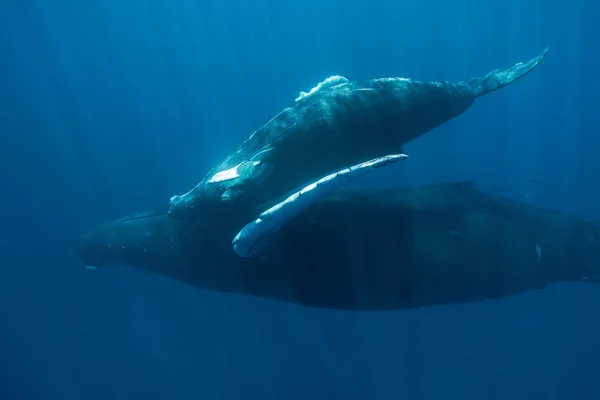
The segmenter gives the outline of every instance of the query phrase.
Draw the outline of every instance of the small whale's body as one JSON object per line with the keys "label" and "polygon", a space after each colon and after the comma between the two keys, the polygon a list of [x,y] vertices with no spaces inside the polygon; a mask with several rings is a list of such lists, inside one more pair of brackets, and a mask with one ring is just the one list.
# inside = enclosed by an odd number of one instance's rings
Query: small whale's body
{"label": "small whale's body", "polygon": [[78,249],[83,265],[101,267],[108,264],[122,264],[157,273],[207,290],[243,294],[321,308],[351,310],[389,310],[468,302],[504,297],[544,287],[549,283],[566,281],[597,282],[600,275],[600,248],[594,238],[600,237],[600,227],[592,223],[477,191],[468,181],[406,189],[335,193],[317,200],[281,228],[258,258],[241,258],[234,251],[230,241],[244,224],[236,223],[212,225],[195,221],[170,218],[166,212],[149,213],[109,222],[87,233]]}
{"label": "small whale's body", "polygon": [[260,205],[265,209],[276,203],[293,190],[308,182],[314,181],[337,170],[385,155],[402,153],[405,144],[466,111],[478,97],[508,85],[532,71],[545,57],[547,48],[541,55],[527,62],[519,63],[509,68],[492,71],[483,77],[456,83],[419,81],[403,78],[391,78],[375,79],[364,82],[349,82],[345,77],[337,76],[326,79],[308,93],[302,93],[291,106],[286,108],[258,129],[220,164],[213,168],[199,184],[186,194],[171,197],[169,215],[174,218],[210,218],[216,215],[220,218],[226,213],[234,213],[241,218],[255,218],[256,207]]}

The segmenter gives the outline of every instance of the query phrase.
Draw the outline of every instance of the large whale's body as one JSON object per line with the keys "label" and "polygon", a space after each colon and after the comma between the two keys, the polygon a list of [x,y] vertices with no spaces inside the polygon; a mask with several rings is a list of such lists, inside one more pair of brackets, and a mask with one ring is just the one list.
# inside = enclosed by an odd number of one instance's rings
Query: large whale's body
{"label": "large whale's body", "polygon": [[552,282],[570,281],[593,282],[600,278],[600,227],[581,220],[483,193],[473,188],[470,182],[396,190],[339,193],[317,201],[281,229],[260,257],[240,258],[233,251],[230,240],[241,227],[237,222],[213,231],[195,221],[170,218],[165,212],[140,214],[109,222],[86,234],[79,249],[79,256],[85,264],[98,267],[112,263],[128,265],[154,272],[209,290],[232,293],[240,293],[321,308],[352,310],[388,310],[466,302],[503,297],[543,287]]}
{"label": "large whale's body", "polygon": [[424,82],[401,78],[385,78],[356,83],[339,76],[328,78],[308,93],[303,93],[290,107],[286,108],[256,131],[219,165],[212,169],[198,185],[186,194],[171,198],[169,213],[171,217],[183,219],[219,217],[232,212],[247,218],[254,217],[255,207],[261,204],[266,207],[275,203],[292,190],[307,182],[313,181],[336,170],[389,154],[400,154],[405,144],[462,113],[470,107],[478,97],[508,85],[532,71],[544,58],[547,48],[541,55],[527,62],[519,63],[509,68],[492,71],[483,77],[456,83],[440,82]]}

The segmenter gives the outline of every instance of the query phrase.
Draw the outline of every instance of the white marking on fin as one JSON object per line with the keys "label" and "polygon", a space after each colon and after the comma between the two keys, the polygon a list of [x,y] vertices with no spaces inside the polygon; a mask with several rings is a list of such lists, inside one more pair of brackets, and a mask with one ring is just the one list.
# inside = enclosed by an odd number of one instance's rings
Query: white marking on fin
{"label": "white marking on fin", "polygon": [[214,183],[226,181],[239,178],[239,175],[237,171],[238,167],[242,164],[240,164],[236,166],[231,168],[224,171],[221,171],[213,175],[209,181],[209,183]]}
{"label": "white marking on fin", "polygon": [[322,89],[323,89],[339,85],[344,84],[349,82],[347,78],[337,75],[329,77],[324,80],[320,82],[307,93],[302,91],[300,92],[299,97],[294,100],[298,101],[303,98],[311,95]]}
{"label": "white marking on fin", "polygon": [[98,268],[96,266],[90,265],[86,265],[86,269],[91,270],[97,270]]}
{"label": "white marking on fin", "polygon": [[541,257],[541,247],[537,244],[535,244],[535,247],[537,255],[537,261],[539,264]]}
{"label": "white marking on fin", "polygon": [[263,150],[251,157],[249,161],[245,161],[233,167],[223,171],[221,171],[213,175],[209,181],[209,183],[213,183],[224,182],[240,178],[242,175],[251,174],[251,171],[249,171],[249,166],[256,167],[262,163],[265,155],[274,149],[271,147]]}
{"label": "white marking on fin", "polygon": [[409,156],[402,154],[396,154],[378,158],[349,167],[321,178],[289,196],[288,198],[260,214],[258,218],[244,226],[233,240],[234,251],[241,257],[250,257],[255,255],[262,249],[268,245],[267,239],[283,226],[319,199],[343,185],[359,177],[374,171],[377,169],[406,159]]}

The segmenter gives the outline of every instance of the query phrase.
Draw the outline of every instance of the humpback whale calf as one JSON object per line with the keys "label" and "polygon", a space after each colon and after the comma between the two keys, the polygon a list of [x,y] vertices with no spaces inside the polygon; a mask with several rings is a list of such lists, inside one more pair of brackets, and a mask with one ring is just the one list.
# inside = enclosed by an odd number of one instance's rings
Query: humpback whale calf
{"label": "humpback whale calf", "polygon": [[220,218],[231,212],[248,221],[256,216],[256,206],[262,205],[264,211],[291,191],[308,182],[314,181],[334,171],[389,154],[400,154],[405,144],[466,111],[477,98],[508,85],[529,73],[543,60],[548,48],[540,55],[526,62],[518,63],[508,68],[495,70],[482,77],[456,83],[419,81],[403,78],[389,78],[375,79],[364,82],[350,82],[342,76],[333,76],[320,83],[308,93],[302,92],[293,104],[286,108],[259,128],[221,163],[208,172],[198,185],[184,195],[173,196],[170,201],[169,216],[182,219],[192,218],[209,219],[216,214]]}
{"label": "humpback whale calf", "polygon": [[404,189],[337,192],[318,199],[280,229],[259,257],[243,258],[235,254],[230,240],[243,227],[236,223],[212,230],[194,220],[169,218],[166,210],[135,215],[108,222],[86,233],[78,248],[79,257],[85,265],[101,268],[110,264],[121,264],[160,274],[207,290],[250,295],[320,308],[350,310],[393,310],[494,299],[543,288],[550,283],[567,281],[598,282],[600,277],[600,227],[586,221],[477,191],[469,181]]}

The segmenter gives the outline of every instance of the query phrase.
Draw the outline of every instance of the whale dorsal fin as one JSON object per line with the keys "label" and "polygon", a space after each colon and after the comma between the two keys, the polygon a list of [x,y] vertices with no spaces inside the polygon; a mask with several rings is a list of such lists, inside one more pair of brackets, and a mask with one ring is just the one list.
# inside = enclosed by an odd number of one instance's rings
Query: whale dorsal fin
{"label": "whale dorsal fin", "polygon": [[300,91],[299,97],[295,99],[296,102],[319,91],[320,90],[347,83],[349,82],[347,78],[339,75],[331,76],[320,82],[307,93],[307,92]]}

